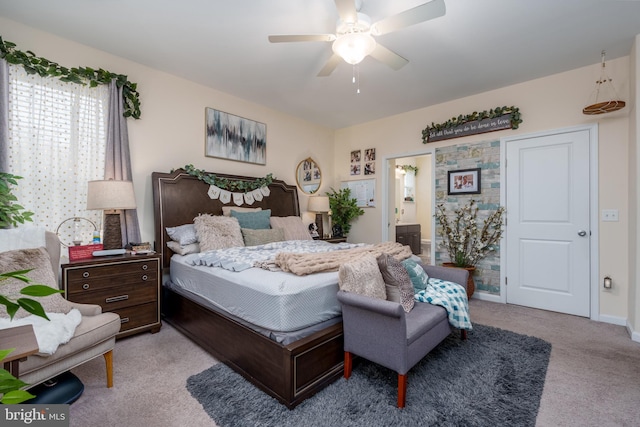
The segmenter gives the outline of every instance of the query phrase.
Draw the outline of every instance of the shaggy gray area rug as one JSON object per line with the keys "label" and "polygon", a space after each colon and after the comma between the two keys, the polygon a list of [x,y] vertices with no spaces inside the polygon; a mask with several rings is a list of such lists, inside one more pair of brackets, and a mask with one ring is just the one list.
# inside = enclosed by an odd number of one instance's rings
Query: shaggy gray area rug
{"label": "shaggy gray area rug", "polygon": [[420,362],[409,371],[406,408],[397,409],[397,373],[362,359],[355,360],[352,376],[348,381],[342,378],[291,410],[252,385],[225,365],[220,363],[187,379],[187,388],[219,427],[270,426],[310,427],[346,426],[534,426],[543,389],[552,344],[543,340],[484,325],[475,325],[465,341],[461,341],[458,333],[453,333]]}

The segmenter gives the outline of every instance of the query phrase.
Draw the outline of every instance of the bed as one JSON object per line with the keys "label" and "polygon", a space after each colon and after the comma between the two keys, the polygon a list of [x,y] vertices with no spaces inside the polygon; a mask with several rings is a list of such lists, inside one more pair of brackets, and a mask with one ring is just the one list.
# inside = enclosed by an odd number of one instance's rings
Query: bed
{"label": "bed", "polygon": [[[299,337],[286,330],[292,327],[283,327],[282,333],[257,326],[246,320],[213,306],[189,291],[189,286],[178,286],[165,278],[163,290],[162,315],[165,320],[219,360],[229,366],[259,388],[291,409],[341,376],[343,369],[343,338],[341,318],[335,313],[325,314],[322,320],[300,330]],[[169,277],[173,253],[167,246],[169,239],[166,228],[191,223],[196,216],[203,213],[221,215],[223,203],[208,196],[209,185],[180,169],[170,173],[153,172],[152,176],[155,222],[155,248],[162,253],[163,278]],[[300,215],[297,188],[279,180],[274,180],[269,186],[270,194],[250,206],[271,209],[271,216],[283,217]],[[252,181],[256,178],[220,174],[216,176],[233,180]],[[200,278],[180,275],[185,281],[196,287]],[[183,268],[175,256],[174,271]]]}

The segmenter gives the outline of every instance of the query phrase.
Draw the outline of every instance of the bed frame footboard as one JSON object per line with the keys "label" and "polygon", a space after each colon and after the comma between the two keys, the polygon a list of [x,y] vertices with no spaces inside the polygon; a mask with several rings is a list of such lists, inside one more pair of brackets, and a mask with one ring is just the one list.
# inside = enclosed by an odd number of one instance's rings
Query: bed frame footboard
{"label": "bed frame footboard", "polygon": [[163,300],[163,316],[165,320],[220,361],[226,364],[260,389],[272,396],[291,409],[304,400],[322,389],[342,375],[344,363],[342,322],[335,324],[291,344],[284,346],[219,313],[210,310],[166,288]]}

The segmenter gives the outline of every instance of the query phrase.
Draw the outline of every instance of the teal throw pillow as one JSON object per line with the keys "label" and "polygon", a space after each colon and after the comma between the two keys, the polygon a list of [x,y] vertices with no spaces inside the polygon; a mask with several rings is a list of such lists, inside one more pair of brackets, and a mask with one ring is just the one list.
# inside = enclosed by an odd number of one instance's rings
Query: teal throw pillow
{"label": "teal throw pillow", "polygon": [[270,223],[271,209],[266,210],[251,212],[240,212],[231,210],[230,215],[233,217],[237,218],[241,228],[250,229],[267,229],[271,228]]}
{"label": "teal throw pillow", "polygon": [[402,265],[404,266],[408,273],[416,293],[427,288],[428,281],[429,277],[423,268],[416,262],[410,259],[405,259],[407,260],[402,261]]}

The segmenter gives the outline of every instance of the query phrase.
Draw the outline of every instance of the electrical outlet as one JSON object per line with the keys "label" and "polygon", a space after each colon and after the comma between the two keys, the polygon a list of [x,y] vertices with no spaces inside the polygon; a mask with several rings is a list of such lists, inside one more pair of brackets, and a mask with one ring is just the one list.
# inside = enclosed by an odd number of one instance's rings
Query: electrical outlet
{"label": "electrical outlet", "polygon": [[613,222],[617,222],[619,219],[619,213],[617,209],[603,209],[602,212],[602,221]]}

